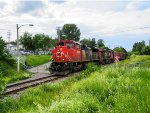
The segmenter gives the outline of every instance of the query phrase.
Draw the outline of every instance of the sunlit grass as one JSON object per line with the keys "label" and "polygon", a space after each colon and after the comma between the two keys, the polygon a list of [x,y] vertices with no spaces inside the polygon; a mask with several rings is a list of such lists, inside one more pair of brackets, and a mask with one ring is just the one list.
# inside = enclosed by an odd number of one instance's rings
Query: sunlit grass
{"label": "sunlit grass", "polygon": [[123,66],[121,67],[110,67],[104,68],[91,64],[89,64],[88,68],[79,75],[81,76],[72,77],[66,80],[62,81],[52,84],[46,84],[42,85],[37,88],[32,88],[23,93],[20,97],[16,99],[12,98],[8,98],[0,102],[0,112],[6,112],[25,113],[23,112],[30,113],[90,113],[94,112],[101,113],[106,113],[110,112],[115,113],[142,113],[140,112],[146,113],[150,112],[150,95],[149,97],[150,91],[149,89],[150,85],[150,69],[146,68],[141,68],[137,67],[129,68]]}
{"label": "sunlit grass", "polygon": [[[25,56],[20,56],[21,60],[20,62],[22,62],[20,63],[24,65],[25,63],[25,59],[27,61],[27,65],[33,66],[37,66],[48,62],[51,61],[51,55],[29,55]],[[17,56],[14,56],[14,59],[17,59]]]}
{"label": "sunlit grass", "polygon": [[49,62],[51,59],[51,55],[30,55],[28,56],[27,57],[27,61],[28,65],[35,66],[36,66]]}
{"label": "sunlit grass", "polygon": [[32,75],[30,73],[23,71],[25,70],[20,69],[19,73],[18,71],[17,73],[17,67],[18,66],[14,65],[13,66],[8,64],[5,62],[0,62],[0,67],[1,69],[0,70],[2,74],[1,79],[5,81],[5,83],[15,82],[21,80],[25,79],[30,77]]}
{"label": "sunlit grass", "polygon": [[146,62],[150,63],[150,55],[133,55],[131,56],[127,59],[122,61],[121,63],[124,64],[136,63],[141,62]]}

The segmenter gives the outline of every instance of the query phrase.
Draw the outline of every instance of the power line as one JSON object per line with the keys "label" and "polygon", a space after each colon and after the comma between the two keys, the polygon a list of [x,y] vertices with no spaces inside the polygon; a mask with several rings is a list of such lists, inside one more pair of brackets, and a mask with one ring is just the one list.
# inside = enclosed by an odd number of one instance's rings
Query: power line
{"label": "power line", "polygon": [[10,32],[11,31],[7,32],[8,37],[6,38],[8,38],[8,42],[10,42],[10,38],[11,34]]}
{"label": "power line", "polygon": [[86,38],[94,37],[92,38],[97,37],[109,34],[115,34],[125,32],[137,30],[142,29],[149,29],[150,27],[149,26],[145,26],[145,27],[134,28],[132,29],[119,31],[110,33],[111,32],[106,33],[108,32],[100,34],[93,34],[92,32],[90,33],[83,33],[81,37],[83,37],[81,38],[88,37]]}
{"label": "power line", "polygon": [[124,30],[115,32],[109,33],[103,33],[99,35],[113,34],[117,34],[118,33],[131,31],[142,29],[149,29],[150,27],[139,27],[141,28],[136,28],[128,30]]}

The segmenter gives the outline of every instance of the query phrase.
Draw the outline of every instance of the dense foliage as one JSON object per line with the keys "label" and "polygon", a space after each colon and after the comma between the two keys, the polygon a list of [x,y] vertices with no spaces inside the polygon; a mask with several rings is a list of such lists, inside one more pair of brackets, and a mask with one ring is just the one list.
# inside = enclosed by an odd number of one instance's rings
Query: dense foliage
{"label": "dense foliage", "polygon": [[80,43],[83,44],[84,44],[88,46],[96,46],[100,48],[104,48],[105,46],[104,41],[101,39],[100,38],[97,42],[95,39],[96,38],[91,38],[93,39],[89,38],[87,39],[85,38],[81,40]]}
{"label": "dense foliage", "polygon": [[[5,82],[1,79],[0,80],[0,97],[5,87]],[[2,78],[3,75],[0,70],[0,78]]]}
{"label": "dense foliage", "polygon": [[3,41],[2,37],[0,37],[0,61],[4,61],[11,65],[13,65],[15,61],[12,59],[12,57],[9,52],[6,48],[6,44],[4,40]]}
{"label": "dense foliage", "polygon": [[79,41],[80,40],[80,36],[81,32],[80,34],[80,29],[78,29],[78,27],[74,24],[65,24],[62,29],[63,30],[58,31],[58,35],[60,35],[61,39],[65,39]]}
{"label": "dense foliage", "polygon": [[115,47],[113,50],[117,52],[122,52],[127,53],[126,49],[122,47]]}
{"label": "dense foliage", "polygon": [[104,48],[105,46],[104,41],[101,39],[100,38],[97,42],[98,47],[100,48]]}
{"label": "dense foliage", "polygon": [[143,54],[147,55],[150,55],[150,44],[149,46],[145,45],[145,41],[141,41],[143,42],[138,42],[134,43],[132,51],[132,53],[139,55],[145,55]]}
{"label": "dense foliage", "polygon": [[32,50],[33,51],[42,49],[43,50],[47,50],[51,47],[54,47],[56,42],[56,41],[57,40],[53,39],[47,35],[41,34],[35,34],[33,37],[30,33],[26,32],[23,34],[24,35],[20,37],[20,42],[26,50]]}
{"label": "dense foliage", "polygon": [[84,44],[88,46],[91,46],[91,39],[89,38],[85,38],[83,39],[79,42],[83,45]]}

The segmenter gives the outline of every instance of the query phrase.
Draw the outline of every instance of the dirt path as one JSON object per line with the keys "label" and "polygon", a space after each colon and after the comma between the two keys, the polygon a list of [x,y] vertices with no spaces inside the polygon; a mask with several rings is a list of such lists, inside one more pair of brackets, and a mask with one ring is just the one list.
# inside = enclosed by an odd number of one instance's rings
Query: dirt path
{"label": "dirt path", "polygon": [[43,64],[36,67],[30,68],[32,69],[28,69],[26,70],[32,73],[40,73],[44,74],[45,73],[49,73],[49,70],[48,69],[51,62],[50,62]]}

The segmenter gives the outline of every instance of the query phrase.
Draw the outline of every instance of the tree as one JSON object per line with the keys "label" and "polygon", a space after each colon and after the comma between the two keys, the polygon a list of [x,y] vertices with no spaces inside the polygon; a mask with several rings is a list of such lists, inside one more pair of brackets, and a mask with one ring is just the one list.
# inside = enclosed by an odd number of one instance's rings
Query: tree
{"label": "tree", "polygon": [[49,50],[48,49],[48,48],[53,47],[55,42],[54,43],[54,39],[53,39],[47,35],[41,34],[36,34],[36,36],[35,34],[33,38],[33,42],[35,45],[35,49]]}
{"label": "tree", "polygon": [[147,46],[143,47],[141,51],[143,53],[141,54],[150,55],[150,46]]}
{"label": "tree", "polygon": [[91,46],[91,39],[90,38],[86,39],[85,38],[83,39],[79,42],[83,45]]}
{"label": "tree", "polygon": [[92,47],[96,46],[96,43],[95,38],[92,38],[91,42],[91,46],[94,46]]}
{"label": "tree", "polygon": [[88,39],[83,39],[79,42],[83,45],[83,44],[89,46],[94,46],[92,47],[96,46],[96,43],[95,38],[92,38],[92,41],[89,37]]}
{"label": "tree", "polygon": [[4,61],[11,65],[13,65],[15,62],[13,58],[12,60],[12,57],[9,52],[6,48],[6,44],[4,40],[3,41],[2,37],[0,37],[0,60]]}
{"label": "tree", "polygon": [[32,41],[32,35],[30,33],[26,32],[23,34],[24,35],[20,37],[20,42],[26,50],[34,50],[35,49],[35,45]]}
{"label": "tree", "polygon": [[104,41],[101,39],[100,38],[97,42],[98,47],[100,48],[104,48],[105,46]]}
{"label": "tree", "polygon": [[143,42],[138,42],[134,43],[132,51],[133,52],[137,54],[142,54],[142,48],[145,47],[145,41],[141,41]]}
{"label": "tree", "polygon": [[122,47],[115,47],[113,50],[117,52],[122,52],[127,53],[126,49]]}
{"label": "tree", "polygon": [[6,46],[5,42],[2,38],[1,36],[0,39],[0,59],[3,59],[5,52],[5,46]]}
{"label": "tree", "polygon": [[0,37],[0,60],[6,60],[10,58],[11,56],[6,48],[6,44],[4,40],[3,41],[2,37]]}
{"label": "tree", "polygon": [[[0,96],[1,96],[4,90],[6,84],[5,84],[4,80],[0,79]],[[1,72],[0,73],[0,78],[3,78],[3,76]]]}
{"label": "tree", "polygon": [[20,42],[26,50],[32,50],[33,51],[41,49],[43,50],[47,50],[51,47],[53,47],[55,42],[56,42],[55,39],[53,39],[47,35],[43,34],[36,34],[33,36],[29,33],[25,32],[23,35],[22,37],[21,35]]}
{"label": "tree", "polygon": [[61,39],[65,39],[79,41],[80,39],[80,35],[81,35],[80,31],[75,24],[65,24],[62,29],[61,31],[60,29],[60,35]]}

